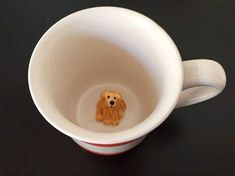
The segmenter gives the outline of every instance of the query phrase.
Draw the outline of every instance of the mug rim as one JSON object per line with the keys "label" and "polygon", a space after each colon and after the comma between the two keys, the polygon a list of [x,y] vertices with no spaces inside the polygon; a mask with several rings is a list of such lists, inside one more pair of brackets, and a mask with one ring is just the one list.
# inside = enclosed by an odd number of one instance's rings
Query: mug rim
{"label": "mug rim", "polygon": [[[67,18],[77,14],[83,11],[95,9],[117,9],[117,8],[134,13],[138,16],[139,15],[148,19],[152,20],[148,17],[142,14],[132,10],[124,8],[111,6],[98,6],[77,11],[69,15],[68,15],[61,19],[53,25],[45,32],[36,45],[31,56],[28,69],[28,83],[31,96],[37,108],[43,117],[54,127],[66,135],[71,137],[77,140],[80,140],[86,142],[98,144],[113,144],[122,143],[134,140],[138,138],[147,134],[159,126],[162,122],[166,120],[166,119],[173,110],[179,98],[182,89],[183,83],[183,69],[181,57],[179,53],[178,49],[174,42],[164,29],[154,21],[153,21],[158,29],[163,31],[165,36],[170,42],[172,47],[178,54],[177,59],[175,59],[175,67],[179,66],[178,79],[178,85],[175,85],[174,89],[175,93],[168,105],[164,112],[159,113],[158,115],[154,114],[156,106],[153,111],[145,120],[134,126],[125,130],[116,132],[108,133],[104,133],[91,131],[80,127],[71,122],[67,119],[61,114],[61,118],[54,119],[49,116],[41,107],[40,102],[36,99],[34,89],[31,82],[32,76],[31,78],[32,71],[33,73],[32,66],[32,61],[36,57],[34,57],[40,43],[51,30],[53,28]],[[162,117],[153,122],[146,120],[150,117],[157,116]]]}

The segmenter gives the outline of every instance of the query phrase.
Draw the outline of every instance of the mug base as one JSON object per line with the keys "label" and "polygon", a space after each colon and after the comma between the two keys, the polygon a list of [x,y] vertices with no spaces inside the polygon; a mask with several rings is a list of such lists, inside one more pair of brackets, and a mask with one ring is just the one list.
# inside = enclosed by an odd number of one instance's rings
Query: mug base
{"label": "mug base", "polygon": [[87,151],[92,153],[100,155],[104,155],[109,156],[116,155],[124,153],[129,150],[133,148],[143,141],[146,136],[146,135],[144,136],[134,140],[122,143],[112,144],[101,144],[89,143],[72,138],[78,145]]}

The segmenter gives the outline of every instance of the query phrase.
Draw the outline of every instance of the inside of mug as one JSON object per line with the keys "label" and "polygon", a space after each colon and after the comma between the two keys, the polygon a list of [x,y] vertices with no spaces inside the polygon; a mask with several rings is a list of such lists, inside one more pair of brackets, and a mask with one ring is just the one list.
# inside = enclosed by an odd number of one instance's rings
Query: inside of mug
{"label": "inside of mug", "polygon": [[[125,15],[111,15],[100,13],[91,14],[86,11],[77,15],[73,15],[66,18],[55,25],[44,35],[38,44],[32,56],[30,77],[31,83],[31,89],[34,89],[34,97],[45,113],[52,114],[61,113],[63,117],[79,127],[90,131],[106,133],[121,131],[128,129],[137,125],[144,121],[156,108],[161,101],[164,95],[171,89],[174,84],[174,67],[170,64],[174,63],[169,56],[173,50],[166,50],[167,41],[159,42],[155,35],[157,35],[157,31],[152,31],[152,27],[147,20],[145,25],[146,19],[136,19],[131,22],[127,23]],[[118,126],[107,126],[102,123],[96,121],[95,117],[96,113],[96,105],[99,99],[102,90],[112,90],[119,91],[122,95],[126,103],[127,107],[123,117]],[[171,80],[172,84],[168,82]]]}

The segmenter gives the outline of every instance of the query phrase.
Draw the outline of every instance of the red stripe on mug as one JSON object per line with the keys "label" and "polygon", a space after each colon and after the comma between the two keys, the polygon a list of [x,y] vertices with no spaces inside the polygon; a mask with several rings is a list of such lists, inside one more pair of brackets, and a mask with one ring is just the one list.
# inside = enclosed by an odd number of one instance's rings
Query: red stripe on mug
{"label": "red stripe on mug", "polygon": [[134,141],[134,140],[130,141],[129,141],[121,143],[109,144],[98,144],[94,143],[86,142],[83,141],[83,142],[94,146],[105,147],[114,147],[124,145]]}

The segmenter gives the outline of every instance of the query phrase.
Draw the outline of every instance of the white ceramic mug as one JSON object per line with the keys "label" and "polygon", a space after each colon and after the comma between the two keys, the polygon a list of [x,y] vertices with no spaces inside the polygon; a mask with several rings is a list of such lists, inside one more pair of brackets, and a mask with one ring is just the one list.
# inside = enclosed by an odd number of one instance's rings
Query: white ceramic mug
{"label": "white ceramic mug", "polygon": [[[182,62],[179,52],[173,41],[163,29],[153,21],[147,17],[131,10],[115,7],[96,7],[76,12],[64,18],[51,27],[42,37],[34,49],[30,62],[28,75],[30,91],[34,102],[40,112],[49,123],[63,133],[69,136],[82,147],[89,151],[100,154],[109,155],[122,153],[132,148],[141,142],[148,133],[156,128],[167,118],[174,108],[193,104],[207,100],[217,95],[224,89],[226,82],[226,75],[221,65],[214,61],[206,59],[193,60]],[[107,126],[95,121],[95,109],[100,93],[103,89],[117,90],[122,93],[127,105],[125,116],[117,127]]]}

